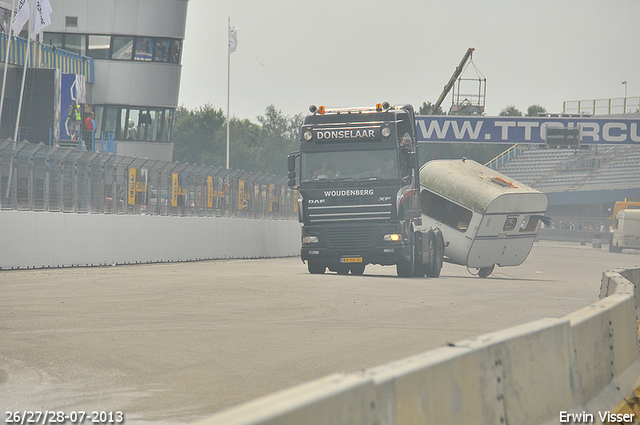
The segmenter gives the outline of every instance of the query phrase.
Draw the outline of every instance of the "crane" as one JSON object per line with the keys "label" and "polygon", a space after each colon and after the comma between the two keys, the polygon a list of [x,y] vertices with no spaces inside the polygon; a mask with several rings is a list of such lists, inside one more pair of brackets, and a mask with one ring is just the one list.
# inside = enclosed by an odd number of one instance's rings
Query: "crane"
{"label": "crane", "polygon": [[460,63],[456,68],[448,83],[444,87],[443,91],[437,101],[430,110],[427,115],[433,115],[441,105],[448,94],[454,85],[455,82],[462,73],[466,63],[472,58],[472,55],[475,48],[469,48],[463,57]]}

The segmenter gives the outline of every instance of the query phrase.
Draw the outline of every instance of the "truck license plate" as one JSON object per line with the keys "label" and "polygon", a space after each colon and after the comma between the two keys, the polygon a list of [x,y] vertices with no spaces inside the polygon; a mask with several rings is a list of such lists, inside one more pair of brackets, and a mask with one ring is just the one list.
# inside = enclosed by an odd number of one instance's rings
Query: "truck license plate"
{"label": "truck license plate", "polygon": [[341,263],[361,263],[362,261],[362,257],[342,257],[341,259]]}

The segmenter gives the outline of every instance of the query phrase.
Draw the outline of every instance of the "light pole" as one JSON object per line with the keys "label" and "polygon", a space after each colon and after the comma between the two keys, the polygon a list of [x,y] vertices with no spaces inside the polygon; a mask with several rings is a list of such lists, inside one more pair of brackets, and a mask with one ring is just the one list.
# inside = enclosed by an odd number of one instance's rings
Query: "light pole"
{"label": "light pole", "polygon": [[623,81],[622,84],[624,85],[624,89],[625,89],[623,105],[624,109],[623,113],[626,113],[626,109],[627,93],[627,81]]}

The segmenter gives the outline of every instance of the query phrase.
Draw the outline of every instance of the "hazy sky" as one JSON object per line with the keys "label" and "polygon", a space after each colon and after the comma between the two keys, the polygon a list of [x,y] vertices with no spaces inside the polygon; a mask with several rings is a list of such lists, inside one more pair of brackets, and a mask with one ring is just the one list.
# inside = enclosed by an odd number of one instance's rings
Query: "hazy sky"
{"label": "hazy sky", "polygon": [[[473,62],[486,79],[486,114],[495,116],[510,103],[524,113],[531,104],[540,104],[550,112],[561,112],[563,101],[624,97],[625,80],[629,97],[640,95],[640,0],[540,0],[536,1],[446,0],[353,0],[189,0],[179,103],[190,109],[208,104],[226,111],[227,91],[227,20],[239,27],[237,51],[231,54],[231,116],[254,121],[270,103],[287,115],[306,112],[310,103],[332,107],[371,106],[377,102],[410,103],[417,108],[425,101],[435,102],[468,48],[475,48]],[[464,77],[477,78],[475,70],[469,66]],[[450,93],[442,106],[447,111],[452,102]]]}

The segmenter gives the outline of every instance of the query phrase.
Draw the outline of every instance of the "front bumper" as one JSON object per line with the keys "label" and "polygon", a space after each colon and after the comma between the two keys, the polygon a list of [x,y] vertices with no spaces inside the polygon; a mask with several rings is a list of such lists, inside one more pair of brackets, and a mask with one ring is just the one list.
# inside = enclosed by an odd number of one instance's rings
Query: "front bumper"
{"label": "front bumper", "polygon": [[395,233],[402,234],[402,226],[398,224],[371,224],[367,226],[352,226],[348,227],[327,225],[303,226],[302,231],[303,241],[305,236],[315,236],[319,239],[317,243],[302,243],[301,252],[301,259],[327,265],[350,264],[368,264],[395,265],[402,260],[410,260],[411,250],[407,240],[408,236],[404,235],[401,241],[392,242],[383,240],[384,234]]}

